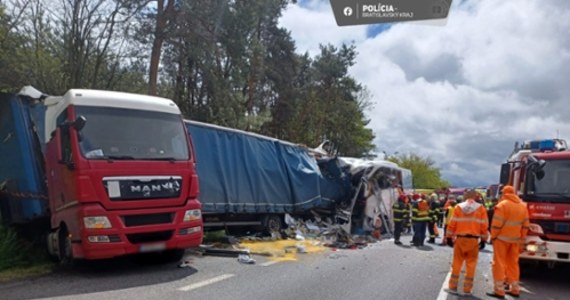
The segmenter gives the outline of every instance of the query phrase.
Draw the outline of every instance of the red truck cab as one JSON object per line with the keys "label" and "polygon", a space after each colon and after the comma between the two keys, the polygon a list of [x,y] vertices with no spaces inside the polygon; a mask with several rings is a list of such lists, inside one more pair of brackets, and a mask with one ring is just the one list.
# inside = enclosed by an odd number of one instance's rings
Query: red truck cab
{"label": "red truck cab", "polygon": [[198,183],[192,146],[179,109],[172,100],[157,97],[106,91],[72,89],[60,97],[47,97],[43,102],[47,106],[45,118],[46,167],[52,230],[48,237],[48,246],[51,254],[65,261],[76,258],[91,259],[100,259],[145,252],[165,252],[176,258],[181,258],[186,248],[199,246],[202,241],[203,231]]}
{"label": "red truck cab", "polygon": [[516,147],[508,162],[501,167],[501,184],[512,184],[521,198],[527,205],[529,212],[530,230],[520,259],[547,261],[552,266],[558,262],[570,262],[570,153],[564,140],[555,139],[551,140],[533,141],[524,143],[521,148]]}

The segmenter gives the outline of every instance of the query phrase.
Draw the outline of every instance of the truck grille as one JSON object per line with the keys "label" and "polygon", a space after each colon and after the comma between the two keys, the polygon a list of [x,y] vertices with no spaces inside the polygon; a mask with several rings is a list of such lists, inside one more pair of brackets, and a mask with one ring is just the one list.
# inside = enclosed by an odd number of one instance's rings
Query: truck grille
{"label": "truck grille", "polygon": [[164,198],[178,198],[180,195],[182,184],[182,177],[178,176],[127,176],[123,177],[103,177],[103,184],[108,196],[111,201],[140,200]]}
{"label": "truck grille", "polygon": [[134,244],[154,242],[166,241],[170,239],[173,235],[173,231],[169,230],[171,231],[165,231],[145,233],[127,234],[126,236],[130,243]]}
{"label": "truck grille", "polygon": [[123,216],[123,222],[126,227],[139,226],[158,224],[165,224],[172,223],[173,217],[173,213],[162,213],[160,214],[155,214],[133,215],[129,215]]}

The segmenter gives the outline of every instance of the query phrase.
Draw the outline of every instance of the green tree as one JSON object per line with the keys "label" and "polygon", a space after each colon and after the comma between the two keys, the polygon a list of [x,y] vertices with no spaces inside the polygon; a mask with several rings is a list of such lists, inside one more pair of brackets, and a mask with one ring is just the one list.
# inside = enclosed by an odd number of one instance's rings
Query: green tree
{"label": "green tree", "polygon": [[435,189],[449,186],[449,183],[442,178],[440,173],[440,169],[435,166],[435,162],[429,157],[423,157],[417,154],[402,154],[398,155],[393,155],[386,158],[388,160],[393,162],[404,168],[412,170],[412,175],[414,188],[418,188]]}
{"label": "green tree", "polygon": [[374,135],[370,129],[365,126],[370,122],[364,117],[364,112],[369,106],[366,89],[348,74],[348,70],[354,63],[356,55],[355,46],[342,45],[339,49],[331,45],[321,46],[321,52],[313,61],[306,55],[300,59],[297,81],[298,89],[297,98],[292,99],[296,110],[291,123],[291,140],[309,145],[318,145],[324,140],[330,140],[341,155],[360,157],[374,149],[372,142]]}
{"label": "green tree", "polygon": [[169,41],[165,44],[164,67],[167,90],[172,90],[171,95],[178,103],[184,113],[192,119],[253,131],[260,131],[264,123],[271,119],[270,109],[275,89],[268,73],[280,57],[271,57],[278,51],[270,49],[275,41],[275,36],[283,33],[278,26],[278,19],[287,1],[276,0],[251,3],[240,1],[219,0],[215,1],[197,0],[181,4],[176,25]]}
{"label": "green tree", "polygon": [[0,8],[0,61],[2,68],[0,75],[3,89],[14,91],[25,85],[32,85],[49,94],[60,94],[71,88],[94,88],[112,90],[139,91],[140,79],[144,80],[146,69],[140,70],[140,60],[129,46],[126,37],[130,35],[130,19],[141,8],[138,0],[60,0],[56,1],[38,0],[14,1],[10,6],[10,12],[6,12],[5,8]]}
{"label": "green tree", "polygon": [[30,1],[19,3],[10,3],[11,9],[9,10],[0,2],[0,90],[5,91],[14,91],[29,83],[37,78],[36,72],[33,72],[34,63],[38,57],[44,57],[45,53],[40,50],[36,51],[32,51],[36,45],[33,44],[30,36],[27,32],[19,29],[25,26],[27,20],[26,16],[32,8]]}

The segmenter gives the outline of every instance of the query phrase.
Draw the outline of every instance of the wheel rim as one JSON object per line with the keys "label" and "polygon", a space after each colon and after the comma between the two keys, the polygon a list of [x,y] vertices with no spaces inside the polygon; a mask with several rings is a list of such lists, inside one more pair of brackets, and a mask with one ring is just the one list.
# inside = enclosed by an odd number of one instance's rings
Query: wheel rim
{"label": "wheel rim", "polygon": [[279,220],[274,217],[272,217],[268,219],[268,222],[267,227],[271,233],[272,232],[278,231],[281,229],[280,222]]}

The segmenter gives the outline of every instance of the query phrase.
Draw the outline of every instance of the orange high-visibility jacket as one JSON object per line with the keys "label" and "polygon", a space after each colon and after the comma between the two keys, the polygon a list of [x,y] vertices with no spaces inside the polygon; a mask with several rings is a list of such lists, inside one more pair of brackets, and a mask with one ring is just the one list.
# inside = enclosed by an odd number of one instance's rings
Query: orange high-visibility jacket
{"label": "orange high-visibility jacket", "polygon": [[429,205],[426,200],[420,200],[413,204],[412,209],[412,221],[417,222],[426,221],[426,222],[431,220],[432,219],[429,215]]}
{"label": "orange high-visibility jacket", "polygon": [[513,243],[522,242],[527,236],[529,225],[529,217],[527,207],[518,196],[503,189],[504,194],[499,203],[495,206],[493,218],[491,226],[491,238]]}
{"label": "orange high-visibility jacket", "polygon": [[472,199],[468,199],[468,200],[455,206],[453,215],[447,227],[447,237],[458,236],[470,236],[479,237],[483,240],[488,240],[488,218],[486,210],[484,206],[476,202]]}

